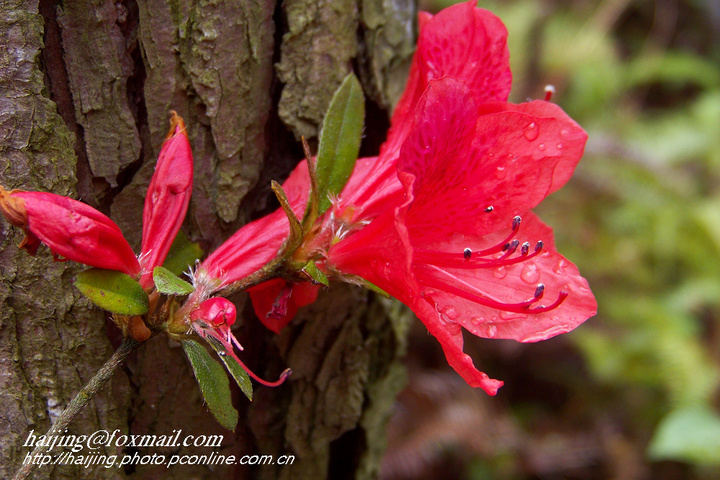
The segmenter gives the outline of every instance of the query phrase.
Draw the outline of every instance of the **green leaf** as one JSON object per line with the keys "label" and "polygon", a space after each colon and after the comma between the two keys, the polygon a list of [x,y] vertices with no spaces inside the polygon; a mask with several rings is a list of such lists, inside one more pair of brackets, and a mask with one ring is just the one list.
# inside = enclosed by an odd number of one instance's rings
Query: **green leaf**
{"label": "green leaf", "polygon": [[98,306],[110,312],[125,315],[141,315],[147,312],[149,303],[147,294],[136,280],[122,272],[93,268],[78,274],[74,282],[79,291]]}
{"label": "green leaf", "polygon": [[193,340],[187,340],[182,342],[184,350],[191,364],[202,393],[210,411],[224,428],[234,431],[238,421],[238,413],[232,404],[231,392],[229,386],[229,380],[224,369],[201,344]]}
{"label": "green leaf", "polygon": [[208,335],[207,340],[209,345],[213,348],[224,363],[230,373],[242,391],[250,401],[252,401],[253,389],[250,378],[245,369],[232,357],[227,354],[224,346],[216,339]]}
{"label": "green leaf", "polygon": [[316,263],[311,261],[304,265],[301,271],[313,284],[317,285],[322,284],[329,288],[329,281],[326,275],[322,271],[318,269]]}
{"label": "green leaf", "polygon": [[720,464],[720,416],[707,406],[697,406],[675,410],[665,417],[660,423],[648,448],[648,455],[655,460],[676,460],[705,465],[715,465]]}
{"label": "green leaf", "polygon": [[179,278],[174,273],[163,267],[155,267],[153,271],[153,278],[157,291],[163,294],[174,295],[186,295],[194,291],[194,287],[190,283],[186,282]]}
{"label": "green leaf", "polygon": [[177,276],[181,274],[185,271],[204,255],[202,248],[196,243],[190,242],[186,235],[181,230],[174,240],[171,246],[168,254],[162,266]]}
{"label": "green leaf", "polygon": [[220,355],[220,357],[242,391],[250,401],[252,401],[253,393],[253,387],[249,376],[246,371],[235,359],[228,355]]}
{"label": "green leaf", "polygon": [[325,117],[320,134],[316,168],[320,201],[319,215],[323,213],[330,205],[329,194],[338,195],[344,187],[353,170],[360,148],[364,118],[364,97],[359,81],[352,73],[345,78],[333,97]]}

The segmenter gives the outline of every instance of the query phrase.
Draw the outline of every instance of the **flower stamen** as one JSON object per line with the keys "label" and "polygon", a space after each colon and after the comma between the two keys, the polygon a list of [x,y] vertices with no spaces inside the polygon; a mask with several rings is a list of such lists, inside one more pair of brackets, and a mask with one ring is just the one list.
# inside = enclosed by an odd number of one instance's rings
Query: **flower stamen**
{"label": "flower stamen", "polygon": [[[542,313],[556,308],[567,298],[568,294],[564,289],[559,293],[558,298],[550,305],[530,308],[535,304],[544,296],[545,287],[544,284],[538,284],[532,298],[518,303],[505,303],[489,298],[482,292],[472,285],[433,265],[424,266],[438,275],[428,278],[427,286],[449,293],[481,305],[503,311],[525,314],[533,314]],[[437,278],[442,275],[445,279]]]}

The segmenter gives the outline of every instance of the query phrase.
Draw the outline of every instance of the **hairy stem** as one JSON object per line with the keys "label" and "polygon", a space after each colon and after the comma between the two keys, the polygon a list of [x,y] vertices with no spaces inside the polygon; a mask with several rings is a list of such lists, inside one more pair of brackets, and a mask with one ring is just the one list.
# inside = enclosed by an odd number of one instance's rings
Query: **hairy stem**
{"label": "hairy stem", "polygon": [[[106,384],[118,368],[127,358],[141,343],[129,337],[125,337],[122,343],[112,356],[100,369],[93,377],[78,393],[68,405],[46,434],[45,437],[50,438],[63,432],[72,421],[89,402]],[[12,480],[24,480],[28,477],[36,465],[31,461],[22,465]],[[42,454],[47,445],[37,445],[33,451],[30,458],[34,459],[37,455]]]}

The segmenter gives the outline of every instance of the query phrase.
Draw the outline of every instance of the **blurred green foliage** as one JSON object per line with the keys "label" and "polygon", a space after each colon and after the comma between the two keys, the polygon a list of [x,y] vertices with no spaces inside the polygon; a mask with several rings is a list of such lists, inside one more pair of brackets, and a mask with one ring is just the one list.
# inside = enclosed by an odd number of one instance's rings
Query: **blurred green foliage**
{"label": "blurred green foliage", "polygon": [[[650,463],[669,459],[704,466],[693,471],[697,478],[720,478],[719,362],[720,358],[720,7],[715,0],[634,0],[522,1],[479,1],[479,6],[492,10],[508,27],[514,85],[511,102],[542,97],[545,84],[554,84],[558,92],[553,99],[590,133],[586,154],[569,184],[538,207],[538,214],[555,229],[557,249],[578,265],[598,298],[599,314],[568,336],[580,351],[592,376],[592,386],[578,384],[568,387],[603,392],[606,409],[623,413],[630,435],[639,442]],[[434,10],[454,2],[424,2]]]}

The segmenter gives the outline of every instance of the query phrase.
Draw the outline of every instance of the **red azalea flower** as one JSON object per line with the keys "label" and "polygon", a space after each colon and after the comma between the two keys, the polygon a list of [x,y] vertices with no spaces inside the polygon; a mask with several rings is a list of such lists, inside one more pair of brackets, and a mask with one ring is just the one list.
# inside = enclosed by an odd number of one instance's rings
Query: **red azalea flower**
{"label": "red azalea flower", "polygon": [[55,255],[94,267],[119,271],[132,276],[141,275],[141,284],[147,289],[152,287],[152,269],[163,262],[186,213],[191,191],[193,158],[182,118],[173,112],[170,132],[162,147],[145,203],[143,243],[139,262],[117,225],[105,215],[90,206],[63,196],[43,192],[7,191],[0,186],[0,211],[13,225],[24,228],[26,235],[21,246],[34,256],[41,241],[47,245]]}
{"label": "red azalea flower", "polygon": [[[355,276],[371,282],[409,305],[441,343],[449,362],[472,386],[480,386],[493,395],[502,384],[475,369],[471,359],[462,352],[462,328],[487,338],[510,338],[525,342],[541,340],[571,330],[596,312],[596,302],[578,269],[554,250],[551,230],[529,211],[569,179],[584,150],[586,133],[554,104],[541,101],[518,105],[505,104],[511,83],[504,25],[493,14],[475,7],[473,1],[447,8],[435,16],[420,14],[421,33],[406,89],[393,115],[391,130],[378,158],[359,159],[346,188],[321,220],[323,233],[331,232],[334,244],[317,265],[352,282]],[[230,263],[210,262],[211,269],[233,271],[235,281],[255,271],[276,255],[289,230],[283,213],[279,211],[261,221],[275,232],[266,248],[253,238],[256,228],[241,229],[234,237],[235,254]],[[270,329],[277,331],[291,319],[298,305],[312,298],[305,292],[293,306],[293,291],[299,288],[279,279],[256,286],[250,291],[257,314]],[[303,161],[283,186],[286,190],[303,193],[292,204],[297,213],[304,207],[309,183]],[[252,251],[252,265],[241,256]]]}
{"label": "red azalea flower", "polygon": [[409,305],[441,343],[449,363],[473,386],[480,386],[492,395],[503,384],[476,370],[470,358],[462,352],[462,327],[481,337],[514,339],[525,342],[542,340],[571,330],[597,312],[594,297],[574,266],[554,250],[551,230],[528,211],[567,181],[582,154],[587,135],[557,107],[542,101],[515,106],[502,103],[478,105],[472,91],[463,83],[448,77],[431,82],[416,110],[414,126],[403,145],[396,171],[405,191],[401,201],[385,201],[385,211],[362,228],[331,247],[326,261],[330,269],[364,278]]}

